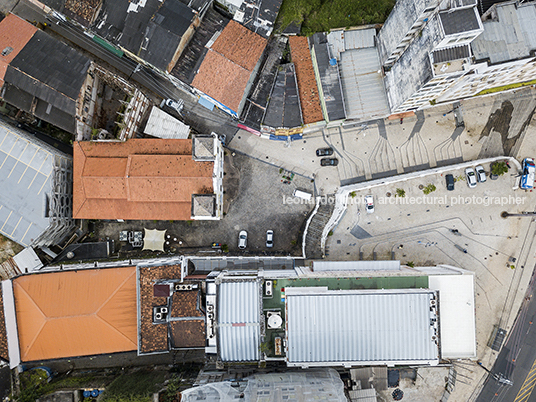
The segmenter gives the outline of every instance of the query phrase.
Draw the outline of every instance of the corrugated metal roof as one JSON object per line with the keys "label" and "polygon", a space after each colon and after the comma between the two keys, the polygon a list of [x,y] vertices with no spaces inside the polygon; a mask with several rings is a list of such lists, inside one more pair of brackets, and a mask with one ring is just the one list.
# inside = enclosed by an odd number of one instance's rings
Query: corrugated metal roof
{"label": "corrugated metal roof", "polygon": [[55,155],[53,150],[30,136],[21,130],[11,126],[0,120],[0,186],[11,190],[0,192],[0,233],[22,245],[29,246],[49,225],[49,218],[45,216],[46,210],[47,194],[51,192],[54,161],[60,154]]}
{"label": "corrugated metal roof", "polygon": [[391,260],[381,261],[337,261],[315,260],[313,263],[313,271],[351,271],[355,270],[378,271],[400,271],[400,261]]}
{"label": "corrugated metal roof", "polygon": [[435,296],[435,292],[423,290],[380,290],[370,291],[344,290],[330,291],[325,288],[292,288],[286,287],[286,315],[287,361],[288,365],[311,366],[324,364],[335,365],[389,363],[407,364],[411,362],[430,363],[438,363],[438,346],[433,338],[435,334],[431,319],[436,318],[436,314],[430,310],[431,299]]}
{"label": "corrugated metal roof", "polygon": [[363,49],[345,51],[341,56],[340,68],[341,80],[345,103],[346,108],[347,118],[352,119],[356,119],[376,117],[382,117],[389,114],[389,108],[386,94],[381,74],[381,70],[378,53],[376,48],[365,48]]}
{"label": "corrugated metal roof", "polygon": [[144,133],[155,137],[166,139],[187,139],[190,132],[190,127],[167,113],[163,111],[155,106],[153,106],[145,128]]}
{"label": "corrugated metal roof", "polygon": [[371,47],[375,47],[375,41],[376,31],[373,27],[369,29],[362,29],[346,31],[344,33],[344,42],[345,50],[350,50]]}
{"label": "corrugated metal roof", "polygon": [[496,6],[495,18],[483,21],[484,32],[471,43],[472,52],[477,60],[489,58],[492,64],[531,56],[529,51],[536,48],[536,11],[536,7],[534,3],[522,4],[518,5],[511,3]]}
{"label": "corrugated metal roof", "polygon": [[217,309],[219,344],[220,349],[219,353],[222,361],[254,361],[259,360],[260,330],[260,296],[259,283],[256,281],[243,281],[241,282],[224,282],[219,285],[219,297]]}

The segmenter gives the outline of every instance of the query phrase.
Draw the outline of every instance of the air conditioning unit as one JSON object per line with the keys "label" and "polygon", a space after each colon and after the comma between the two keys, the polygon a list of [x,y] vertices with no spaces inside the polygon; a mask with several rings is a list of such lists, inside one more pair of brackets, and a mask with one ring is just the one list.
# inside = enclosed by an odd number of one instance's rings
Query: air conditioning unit
{"label": "air conditioning unit", "polygon": [[273,282],[270,280],[266,280],[265,283],[265,295],[268,296],[272,296],[273,294]]}
{"label": "air conditioning unit", "polygon": [[183,286],[185,286],[185,290],[192,290],[192,285],[190,284],[186,285]]}
{"label": "air conditioning unit", "polygon": [[168,312],[168,308],[166,307],[161,307],[160,309],[160,313],[164,313],[164,314]]}
{"label": "air conditioning unit", "polygon": [[214,311],[214,305],[210,304],[207,304],[207,308],[206,308],[209,313]]}
{"label": "air conditioning unit", "polygon": [[212,313],[208,313],[207,316],[209,319],[213,319],[214,318],[214,314]]}
{"label": "air conditioning unit", "polygon": [[162,320],[163,318],[163,314],[161,313],[156,313],[155,316],[155,320]]}

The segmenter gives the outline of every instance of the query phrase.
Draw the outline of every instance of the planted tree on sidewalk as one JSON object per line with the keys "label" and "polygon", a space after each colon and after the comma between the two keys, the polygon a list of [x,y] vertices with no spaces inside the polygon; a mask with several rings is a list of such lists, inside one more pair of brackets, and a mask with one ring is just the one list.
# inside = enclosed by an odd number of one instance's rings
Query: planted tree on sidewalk
{"label": "planted tree on sidewalk", "polygon": [[500,176],[508,172],[508,168],[505,161],[501,161],[493,164],[491,169],[491,173],[494,175]]}

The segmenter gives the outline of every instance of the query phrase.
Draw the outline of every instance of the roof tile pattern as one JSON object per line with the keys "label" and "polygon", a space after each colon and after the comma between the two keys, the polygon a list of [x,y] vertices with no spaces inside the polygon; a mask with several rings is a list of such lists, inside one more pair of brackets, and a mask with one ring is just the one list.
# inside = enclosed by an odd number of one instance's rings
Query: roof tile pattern
{"label": "roof tile pattern", "polygon": [[317,84],[307,39],[306,37],[290,36],[289,41],[291,52],[291,57],[295,67],[304,124],[314,123],[323,120]]}
{"label": "roof tile pattern", "polygon": [[140,308],[139,327],[139,340],[138,349],[140,353],[149,353],[169,350],[168,339],[168,323],[156,324],[153,323],[153,307],[168,305],[168,297],[154,297],[154,285],[158,280],[176,279],[180,279],[181,268],[178,264],[171,266],[147,267],[139,267],[139,304]]}
{"label": "roof tile pattern", "polygon": [[21,357],[21,361],[31,361],[129,351],[136,350],[137,337],[136,290],[135,266],[125,268],[91,269],[77,271],[69,271],[21,276],[13,280],[16,315]]}
{"label": "roof tile pattern", "polygon": [[10,14],[0,22],[0,88],[4,83],[4,79],[7,67],[10,63],[24,47],[33,36],[38,29],[24,20],[13,14]]}
{"label": "roof tile pattern", "polygon": [[213,162],[195,162],[192,157],[191,140],[179,139],[164,140],[160,139],[132,139],[124,143],[78,142],[74,144],[73,193],[73,214],[75,219],[187,220],[191,218],[191,195],[212,190]]}
{"label": "roof tile pattern", "polygon": [[171,317],[204,317],[203,313],[198,309],[198,291],[196,290],[194,291],[185,291],[173,292],[172,300]]}
{"label": "roof tile pattern", "polygon": [[0,358],[6,361],[10,360],[9,359],[7,341],[7,335],[6,330],[4,310],[3,295],[2,287],[0,285]]}
{"label": "roof tile pattern", "polygon": [[172,342],[174,348],[182,348],[205,347],[205,322],[203,318],[202,320],[193,320],[175,321],[171,323]]}
{"label": "roof tile pattern", "polygon": [[251,31],[234,21],[230,21],[209,50],[204,59],[192,83],[193,86],[234,111],[237,112],[247,86],[251,74],[263,52],[267,42],[263,37]]}

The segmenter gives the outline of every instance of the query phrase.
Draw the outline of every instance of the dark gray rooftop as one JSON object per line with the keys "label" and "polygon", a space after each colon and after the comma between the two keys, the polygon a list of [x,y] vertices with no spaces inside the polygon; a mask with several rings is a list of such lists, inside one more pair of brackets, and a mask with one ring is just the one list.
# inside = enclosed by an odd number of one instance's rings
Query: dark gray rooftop
{"label": "dark gray rooftop", "polygon": [[433,52],[433,59],[434,63],[442,63],[450,61],[462,59],[470,57],[470,50],[469,45],[464,45],[460,46],[453,47],[440,49]]}
{"label": "dark gray rooftop", "polygon": [[299,126],[303,123],[302,120],[296,81],[294,64],[290,63],[282,66],[277,75],[274,87],[271,94],[269,103],[266,112],[263,124],[275,128],[291,128]]}
{"label": "dark gray rooftop", "polygon": [[310,46],[314,48],[315,60],[318,67],[323,93],[323,99],[328,113],[327,120],[332,121],[340,120],[346,118],[345,108],[343,98],[338,68],[337,64],[333,65],[330,64],[330,56],[328,46],[328,42],[325,33],[317,33],[309,38]]}
{"label": "dark gray rooftop", "polygon": [[148,25],[144,41],[139,52],[139,56],[156,67],[166,70],[173,57],[182,37],[193,21],[195,14],[193,10],[178,0],[166,0],[162,6],[152,18]]}
{"label": "dark gray rooftop", "polygon": [[101,12],[94,25],[94,28],[98,34],[113,43],[119,44],[135,54],[139,51],[146,29],[151,19],[162,3],[160,0],[135,0],[131,2],[128,0],[104,0]]}
{"label": "dark gray rooftop", "polygon": [[74,132],[74,118],[76,111],[76,100],[86,76],[90,61],[87,57],[41,31],[37,31],[27,44],[9,65],[4,79],[6,83],[4,97],[6,101],[30,113],[32,101],[34,97],[38,99],[34,114],[38,117],[70,132]]}
{"label": "dark gray rooftop", "polygon": [[192,9],[198,12],[202,12],[203,9],[208,6],[209,3],[211,3],[210,0],[181,0],[183,3]]}
{"label": "dark gray rooftop", "polygon": [[450,35],[479,29],[478,17],[473,8],[467,8],[463,9],[453,9],[439,14],[445,35]]}

